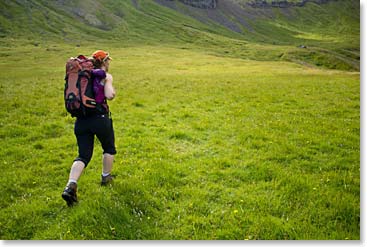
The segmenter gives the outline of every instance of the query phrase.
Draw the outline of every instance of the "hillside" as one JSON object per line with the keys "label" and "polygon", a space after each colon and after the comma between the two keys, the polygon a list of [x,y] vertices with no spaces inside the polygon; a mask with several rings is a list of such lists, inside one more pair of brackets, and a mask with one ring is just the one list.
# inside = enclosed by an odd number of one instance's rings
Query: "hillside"
{"label": "hillside", "polygon": [[[297,46],[309,49],[287,49],[277,54],[281,58],[287,60],[301,60],[319,65],[323,65],[330,68],[335,68],[343,64],[345,68],[354,70],[359,68],[359,3],[350,1],[307,0],[297,1],[261,1],[241,0],[219,1],[209,1],[207,5],[195,5],[204,1],[177,1],[155,0],[161,4],[208,25],[218,25],[240,35],[242,40],[265,45]],[[345,8],[351,12],[344,12]],[[256,54],[263,58],[263,54]],[[185,2],[185,6],[179,2]],[[272,58],[276,59],[275,53]]]}
{"label": "hillside", "polygon": [[174,45],[206,50],[219,55],[258,60],[283,60],[335,69],[350,70],[359,70],[359,3],[355,1],[328,1],[324,0],[294,1],[210,0],[189,1],[185,0],[156,0],[152,1],[142,0],[120,1],[73,1],[69,0],[49,1],[41,0],[19,1],[1,1],[0,6],[0,31],[3,45],[11,44],[16,40],[30,40],[35,43],[60,42],[79,46],[86,42],[92,41],[97,42],[95,36],[104,37],[102,43],[106,41],[126,45],[141,43]]}

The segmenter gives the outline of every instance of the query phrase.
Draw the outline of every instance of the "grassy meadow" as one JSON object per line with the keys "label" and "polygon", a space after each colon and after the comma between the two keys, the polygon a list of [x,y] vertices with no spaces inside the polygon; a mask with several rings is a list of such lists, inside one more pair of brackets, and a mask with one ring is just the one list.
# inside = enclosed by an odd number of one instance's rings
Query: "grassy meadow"
{"label": "grassy meadow", "polygon": [[330,70],[281,61],[258,61],[225,56],[203,49],[194,49],[182,45],[136,44],[120,45],[113,43],[102,48],[108,50],[113,58],[111,69],[118,98],[110,102],[116,138],[117,153],[114,169],[117,178],[110,187],[100,187],[102,150],[97,142],[91,162],[78,183],[79,204],[69,209],[60,194],[67,181],[70,167],[78,151],[73,131],[74,119],[67,114],[63,106],[64,65],[67,58],[79,54],[89,54],[102,46],[91,43],[79,47],[52,42],[36,44],[28,41],[10,42],[0,53],[0,100],[2,107],[0,113],[0,164],[1,170],[0,239],[236,239],[240,240],[271,239],[327,239],[360,240],[360,73]]}

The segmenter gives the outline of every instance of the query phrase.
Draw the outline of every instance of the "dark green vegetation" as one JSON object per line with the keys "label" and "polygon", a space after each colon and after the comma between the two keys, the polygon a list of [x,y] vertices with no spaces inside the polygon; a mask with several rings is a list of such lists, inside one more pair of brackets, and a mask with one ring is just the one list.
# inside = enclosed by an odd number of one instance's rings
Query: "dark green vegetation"
{"label": "dark green vegetation", "polygon": [[[214,21],[199,21],[151,1],[82,1],[73,3],[74,8],[66,7],[73,1],[1,1],[0,101],[2,108],[0,115],[1,164],[0,239],[360,239],[360,144],[359,50],[359,5],[352,1],[335,1],[321,5],[311,3],[302,8],[292,9],[254,10],[254,19],[248,19],[253,31],[234,32]],[[118,96],[110,105],[113,115],[118,153],[115,166],[116,182],[110,187],[99,187],[101,149],[95,148],[94,158],[79,181],[79,205],[69,209],[60,196],[66,182],[71,164],[77,150],[73,133],[73,119],[65,113],[62,99],[64,64],[67,58],[81,53],[88,54],[99,48],[109,50],[114,59],[111,68]],[[200,12],[180,3],[175,3],[180,8]],[[302,43],[307,49],[298,48]]]}

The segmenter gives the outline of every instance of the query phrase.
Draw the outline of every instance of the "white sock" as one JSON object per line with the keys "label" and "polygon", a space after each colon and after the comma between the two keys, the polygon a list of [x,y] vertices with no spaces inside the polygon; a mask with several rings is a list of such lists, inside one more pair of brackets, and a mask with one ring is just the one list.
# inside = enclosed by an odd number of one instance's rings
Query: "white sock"
{"label": "white sock", "polygon": [[69,179],[68,184],[70,184],[72,182],[77,184],[77,181],[74,179]]}
{"label": "white sock", "polygon": [[104,173],[103,171],[102,176],[105,177],[107,176],[111,174],[109,173]]}

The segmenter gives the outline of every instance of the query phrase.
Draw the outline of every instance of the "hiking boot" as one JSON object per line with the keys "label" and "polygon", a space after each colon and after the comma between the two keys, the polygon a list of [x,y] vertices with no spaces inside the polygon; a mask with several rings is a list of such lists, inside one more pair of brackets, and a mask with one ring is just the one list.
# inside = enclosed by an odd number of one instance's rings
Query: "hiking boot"
{"label": "hiking boot", "polygon": [[115,177],[115,176],[110,174],[106,176],[101,175],[101,185],[104,186],[105,186],[112,182]]}
{"label": "hiking boot", "polygon": [[62,194],[62,198],[66,201],[68,206],[70,207],[74,205],[73,204],[77,202],[77,184],[73,182],[69,182],[71,183],[68,183],[64,190]]}

